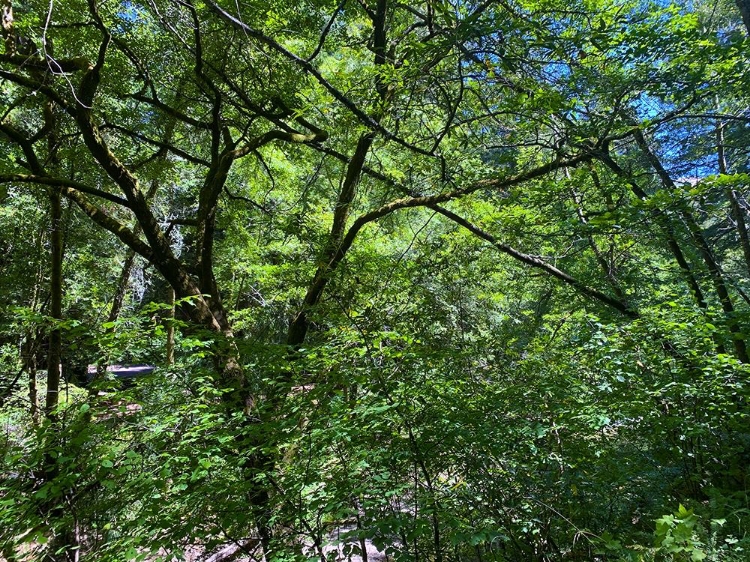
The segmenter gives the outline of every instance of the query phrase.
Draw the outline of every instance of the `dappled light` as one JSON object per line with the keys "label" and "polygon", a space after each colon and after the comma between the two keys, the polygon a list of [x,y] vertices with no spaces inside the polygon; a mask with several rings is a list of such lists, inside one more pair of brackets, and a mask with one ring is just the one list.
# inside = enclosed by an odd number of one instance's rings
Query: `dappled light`
{"label": "dappled light", "polygon": [[750,71],[750,4],[744,0],[474,0],[0,0],[0,562],[251,561],[276,562],[654,562],[747,561],[750,550],[750,386]]}

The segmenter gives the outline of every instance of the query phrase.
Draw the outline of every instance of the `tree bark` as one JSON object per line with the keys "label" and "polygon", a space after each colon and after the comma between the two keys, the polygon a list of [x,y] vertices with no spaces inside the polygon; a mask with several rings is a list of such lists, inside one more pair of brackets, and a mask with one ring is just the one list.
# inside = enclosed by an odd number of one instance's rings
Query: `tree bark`
{"label": "tree bark", "polygon": [[[744,363],[750,362],[745,342],[742,335],[742,330],[735,315],[735,309],[720,267],[704,235],[702,230],[689,210],[683,206],[679,209],[679,213],[686,225],[693,241],[707,268],[726,319],[737,358]],[[656,155],[651,149],[641,131],[636,129],[634,136],[637,144],[659,177],[663,186],[671,192],[676,192],[676,185]]]}
{"label": "tree bark", "polygon": [[[304,343],[310,324],[308,314],[319,302],[330,277],[344,254],[340,256],[346,233],[346,227],[368,153],[376,137],[375,132],[370,131],[360,136],[353,154],[349,161],[346,172],[335,207],[333,221],[327,244],[322,253],[319,266],[309,286],[301,308],[290,324],[287,337],[287,344],[296,348]],[[378,0],[374,12],[369,12],[373,27],[372,38],[373,42],[374,66],[379,67],[388,63],[387,49],[387,22],[388,0]],[[375,80],[375,88],[378,95],[379,106],[373,113],[372,120],[378,124],[393,93],[379,74]]]}
{"label": "tree bark", "polygon": [[584,284],[570,275],[538,257],[523,253],[499,241],[495,237],[472,224],[468,221],[450,211],[437,205],[430,205],[430,207],[447,218],[462,226],[477,236],[489,242],[499,250],[517,260],[544,271],[548,274],[570,285],[582,294],[599,301],[613,308],[622,314],[631,318],[638,318],[639,313],[623,301],[612,297]]}
{"label": "tree bark", "polygon": [[[669,220],[665,213],[659,209],[655,209],[650,212],[663,231],[667,241],[667,245],[676,262],[681,270],[696,303],[701,309],[706,310],[708,306],[700,286],[690,264],[683,253]],[[615,173],[619,177],[626,181],[634,195],[644,202],[650,197],[633,178],[615,162],[608,152],[597,153],[597,158]]]}
{"label": "tree bark", "polygon": [[361,136],[354,153],[348,164],[345,177],[341,187],[334,211],[334,217],[327,244],[322,253],[319,266],[309,286],[301,308],[290,324],[287,337],[287,344],[293,347],[301,346],[306,338],[310,324],[308,313],[319,303],[325,288],[338,263],[336,257],[341,249],[351,205],[356,194],[356,188],[359,181],[366,156],[375,137],[371,132]]}
{"label": "tree bark", "polygon": [[126,253],[125,258],[112,300],[110,311],[106,322],[115,322],[119,317],[127,290],[135,259],[136,254],[134,250],[128,249]]}
{"label": "tree bark", "polygon": [[169,287],[168,292],[168,304],[170,306],[166,323],[166,334],[167,338],[166,345],[166,363],[169,365],[173,365],[175,361],[175,329],[174,325],[175,313],[175,292],[173,288]]}
{"label": "tree bark", "polygon": [[[49,190],[49,197],[51,213],[50,218],[51,233],[50,240],[50,260],[51,264],[50,279],[50,317],[54,323],[62,320],[62,216],[61,197],[59,192],[55,190]],[[45,405],[45,415],[52,421],[56,420],[56,411],[59,401],[59,393],[61,372],[62,335],[59,326],[53,326],[49,335],[49,350],[47,362],[47,385]]]}
{"label": "tree bark", "polygon": [[[726,188],[726,194],[730,207],[730,214],[735,223],[735,227],[743,254],[748,274],[750,276],[750,241],[744,214],[735,190],[731,188]],[[726,156],[724,134],[724,124],[718,124],[716,131],[717,153],[718,167],[719,173],[723,175],[728,174],[728,166]]]}
{"label": "tree bark", "polygon": [[22,357],[23,367],[28,375],[28,390],[30,406],[30,413],[33,427],[37,427],[39,423],[39,407],[37,383],[37,360],[36,356],[37,352],[37,335],[31,329],[27,334],[22,349]]}
{"label": "tree bark", "polygon": [[750,35],[750,0],[734,0],[739,10],[748,35]]}

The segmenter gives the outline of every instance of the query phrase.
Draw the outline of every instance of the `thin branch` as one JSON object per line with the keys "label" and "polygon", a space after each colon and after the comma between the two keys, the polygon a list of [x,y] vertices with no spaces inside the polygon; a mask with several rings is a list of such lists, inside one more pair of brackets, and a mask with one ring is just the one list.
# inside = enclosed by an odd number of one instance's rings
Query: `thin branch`
{"label": "thin branch", "polygon": [[225,185],[224,188],[224,192],[231,200],[242,201],[248,203],[261,211],[266,214],[270,214],[270,212],[263,206],[251,199],[245,196],[237,195],[231,193]]}
{"label": "thin branch", "polygon": [[125,199],[112,194],[75,181],[61,178],[34,175],[18,174],[4,174],[0,176],[0,183],[31,183],[61,188],[69,188],[101,198],[130,209],[130,203]]}
{"label": "thin branch", "polygon": [[348,1],[347,0],[343,0],[337,7],[321,34],[318,44],[316,48],[313,52],[305,61],[309,63],[315,59],[322,49],[324,45],[326,39],[338,15],[343,9]]}
{"label": "thin branch", "polygon": [[71,72],[87,70],[90,68],[90,63],[85,57],[79,57],[68,59],[54,59],[54,72],[50,68],[50,64],[48,61],[36,56],[32,56],[6,53],[7,54],[0,54],[0,62],[10,63],[16,65],[21,69],[27,69],[39,71],[49,71],[55,74],[62,72]]}
{"label": "thin branch", "polygon": [[195,119],[173,108],[167,104],[155,98],[151,98],[140,93],[133,94],[129,94],[129,97],[136,100],[153,106],[159,109],[165,113],[187,124],[200,129],[209,130],[211,129],[211,124]]}
{"label": "thin branch", "polygon": [[244,146],[233,150],[227,154],[233,159],[238,159],[275,140],[281,140],[292,143],[299,143],[306,144],[326,141],[328,137],[327,132],[321,130],[307,134],[295,132],[289,132],[277,130],[272,130],[247,142]]}
{"label": "thin branch", "polygon": [[237,27],[249,36],[260,41],[278,52],[291,61],[299,66],[309,74],[335,98],[354,114],[359,120],[371,129],[381,133],[387,140],[391,140],[408,149],[429,157],[436,157],[433,153],[410,143],[398,137],[361,109],[351,100],[324,78],[321,73],[306,60],[299,57],[268,36],[244,23],[227,12],[211,0],[207,0],[207,3],[220,18]]}
{"label": "thin branch", "polygon": [[16,74],[15,73],[0,69],[0,78],[8,80],[36,92],[40,92],[64,109],[69,115],[74,115],[74,110],[70,104],[65,100],[54,90],[47,85],[27,77]]}
{"label": "thin branch", "polygon": [[121,132],[127,135],[161,149],[166,150],[190,162],[207,167],[211,165],[209,162],[201,158],[192,155],[183,150],[176,147],[170,143],[153,139],[144,135],[118,125],[110,123],[108,123],[101,129],[113,129]]}

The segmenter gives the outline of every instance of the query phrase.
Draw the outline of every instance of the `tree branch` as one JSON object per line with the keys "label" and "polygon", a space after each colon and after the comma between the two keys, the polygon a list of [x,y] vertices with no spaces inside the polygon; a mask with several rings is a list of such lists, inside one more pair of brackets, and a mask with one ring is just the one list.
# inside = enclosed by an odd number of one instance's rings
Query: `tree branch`
{"label": "tree branch", "polygon": [[408,149],[429,157],[435,157],[435,154],[430,151],[414,145],[402,139],[386,128],[360,108],[351,100],[324,78],[320,72],[308,61],[299,57],[268,36],[241,21],[227,12],[211,0],[206,0],[209,7],[223,20],[240,29],[250,37],[256,39],[270,47],[291,61],[299,66],[309,74],[335,98],[354,114],[361,122],[371,129],[380,133],[386,138]]}
{"label": "tree branch", "polygon": [[192,163],[208,167],[210,163],[203,159],[192,155],[176,147],[172,144],[167,142],[156,140],[121,126],[111,123],[107,123],[102,129],[108,128],[119,131],[131,137],[142,141],[158,148],[169,151],[183,159]]}
{"label": "tree branch", "polygon": [[33,175],[15,174],[4,174],[0,176],[0,183],[31,183],[61,188],[69,188],[80,192],[89,194],[109,201],[130,209],[130,203],[125,199],[101,190],[86,185],[76,181],[53,177]]}
{"label": "tree branch", "polygon": [[83,71],[89,69],[90,65],[89,61],[83,57],[79,57],[68,59],[55,59],[45,60],[40,57],[5,53],[0,55],[0,62],[12,63],[21,69],[23,68],[40,71],[47,71],[56,74],[67,72]]}
{"label": "tree branch", "polygon": [[548,263],[539,257],[521,252],[499,241],[492,235],[452,212],[438,205],[431,204],[427,206],[465,228],[477,236],[489,242],[502,252],[528,265],[541,270],[558,279],[570,285],[583,294],[599,301],[631,318],[638,318],[639,314],[626,303],[605,294],[598,290],[588,286],[565,272]]}

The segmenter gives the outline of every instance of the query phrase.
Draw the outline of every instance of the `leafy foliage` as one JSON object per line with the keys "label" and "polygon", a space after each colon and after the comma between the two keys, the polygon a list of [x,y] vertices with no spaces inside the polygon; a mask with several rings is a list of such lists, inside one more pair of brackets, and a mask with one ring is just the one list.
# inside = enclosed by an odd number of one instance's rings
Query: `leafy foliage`
{"label": "leafy foliage", "polygon": [[[0,424],[0,556],[10,560],[191,560],[227,548],[251,559],[282,561],[363,557],[372,547],[396,560],[743,560],[748,550],[750,247],[748,240],[748,34],[734,3],[588,0],[374,2],[173,0],[55,3],[5,0],[0,65]],[[154,364],[155,372],[128,386],[106,373],[107,364]],[[64,295],[56,294],[52,256],[59,232],[63,243]],[[53,334],[63,336],[62,387],[54,389]],[[61,220],[53,213],[55,197],[64,197]],[[52,297],[61,297],[63,315],[51,311]]]}

